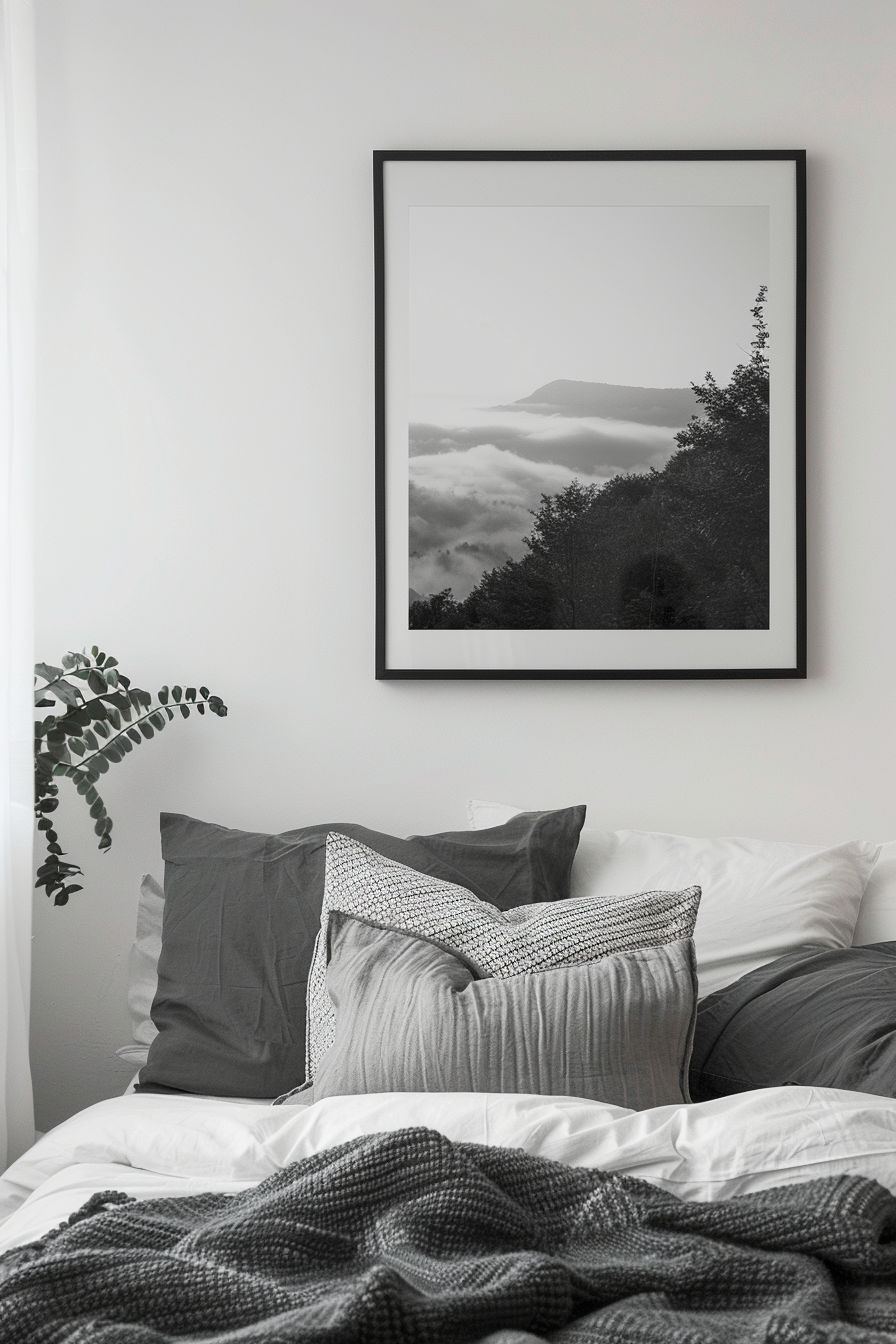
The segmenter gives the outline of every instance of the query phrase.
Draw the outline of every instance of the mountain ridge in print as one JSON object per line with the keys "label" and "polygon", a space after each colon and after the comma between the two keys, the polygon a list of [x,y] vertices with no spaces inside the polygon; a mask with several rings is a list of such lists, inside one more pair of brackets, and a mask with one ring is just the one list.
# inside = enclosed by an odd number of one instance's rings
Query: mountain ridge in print
{"label": "mountain ridge in print", "polygon": [[501,409],[523,408],[544,413],[594,417],[676,428],[683,428],[700,409],[697,398],[692,388],[655,388],[563,379],[556,379],[538,388],[532,393]]}

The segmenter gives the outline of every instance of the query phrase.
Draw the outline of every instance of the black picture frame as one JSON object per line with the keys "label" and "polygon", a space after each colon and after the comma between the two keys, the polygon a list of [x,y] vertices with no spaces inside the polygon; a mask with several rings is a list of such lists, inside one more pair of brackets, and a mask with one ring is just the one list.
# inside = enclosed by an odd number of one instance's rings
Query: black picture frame
{"label": "black picture frame", "polygon": [[[806,154],[804,150],[660,151],[409,151],[374,152],[375,366],[376,396],[376,678],[385,680],[458,679],[493,680],[806,678],[805,372],[806,311]],[[436,368],[439,342],[450,337],[439,325],[452,300],[429,293],[458,279],[459,304],[475,316],[477,275],[485,275],[491,246],[498,265],[503,236],[527,238],[536,225],[545,235],[557,220],[555,256],[561,257],[568,221],[603,222],[620,237],[631,219],[646,230],[644,239],[660,238],[674,260],[677,245],[696,267],[697,243],[703,236],[735,239],[727,251],[721,244],[711,253],[731,291],[761,264],[764,211],[768,211],[768,306],[758,310],[770,336],[766,366],[771,393],[768,438],[768,550],[761,548],[761,485],[751,494],[753,548],[740,570],[733,560],[711,588],[708,561],[697,572],[709,597],[701,608],[697,599],[675,597],[677,581],[682,593],[694,590],[686,567],[654,545],[649,614],[642,629],[633,625],[647,601],[647,589],[638,590],[638,562],[631,563],[619,582],[618,615],[585,617],[592,620],[630,621],[628,625],[575,626],[569,625],[435,627],[411,629],[409,611],[414,592],[406,564],[411,514],[407,501],[413,472],[426,469],[416,492],[431,504],[434,518],[440,504],[473,499],[441,481],[437,473],[464,469],[472,451],[506,468],[506,444],[475,444],[477,431],[452,421],[442,440],[433,437],[442,427],[427,425],[422,464],[409,454],[409,431],[415,420],[411,402],[424,377],[409,372],[413,359],[423,367]],[[566,480],[570,472],[598,492],[605,477],[583,473],[568,463],[533,463],[531,443],[540,437],[510,427],[500,429],[512,446],[520,442],[529,454],[521,469],[533,474],[524,489],[537,490],[541,468],[549,479]],[[538,413],[562,427],[573,421],[565,408],[533,403],[528,384],[521,382],[510,404],[482,407],[494,423],[504,411],[515,422]],[[670,391],[667,386],[564,379],[564,370],[546,369],[545,385],[571,396],[570,387],[606,389],[595,396]],[[416,562],[430,575],[434,564],[473,563],[490,548],[479,536],[468,544],[464,540],[440,555],[424,548]],[[639,462],[614,474],[661,483],[653,512],[667,520],[672,515],[673,485],[663,486],[665,467]],[[414,619],[432,619],[435,609],[428,595],[442,589],[432,585],[417,592],[424,605],[414,610]],[[620,273],[649,292],[633,242],[631,262]],[[480,619],[448,583],[459,620]],[[697,535],[694,524],[679,521],[677,533],[666,520],[663,538]],[[635,435],[630,453],[648,453],[635,428],[620,421],[619,431]],[[654,602],[664,580],[656,578],[661,562],[666,568],[664,607]],[[570,331],[583,318],[570,294]],[[545,610],[556,611],[566,596],[545,597]],[[705,387],[705,369],[695,368],[691,384]],[[491,320],[497,308],[482,297],[482,314]],[[594,436],[596,419],[585,415],[581,428]],[[756,355],[756,335],[749,350],[744,347],[743,367]],[[439,530],[427,516],[426,545]],[[572,426],[570,443],[555,452],[578,452]],[[677,451],[664,440],[656,459]],[[555,235],[549,235],[542,255],[551,257]],[[745,597],[732,596],[737,582],[744,586]],[[432,479],[441,483],[442,496],[428,486]],[[652,433],[676,428],[653,423]],[[500,557],[482,573],[501,569]],[[463,258],[474,258],[468,278]],[[486,248],[477,240],[490,228]],[[701,329],[693,339],[697,349],[704,334]],[[512,565],[504,575],[524,574]],[[677,273],[672,263],[660,275]],[[510,281],[499,294],[512,295]],[[688,242],[691,221],[695,243]],[[516,566],[522,557],[508,554]],[[424,317],[414,325],[418,309]]]}

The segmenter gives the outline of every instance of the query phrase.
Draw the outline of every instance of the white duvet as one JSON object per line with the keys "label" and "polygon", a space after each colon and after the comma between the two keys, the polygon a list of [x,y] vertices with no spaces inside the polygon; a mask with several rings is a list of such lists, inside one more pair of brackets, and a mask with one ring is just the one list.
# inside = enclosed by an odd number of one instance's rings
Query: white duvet
{"label": "white duvet", "polygon": [[591,1166],[639,1177],[689,1200],[708,1201],[778,1185],[846,1173],[875,1178],[896,1194],[896,1100],[827,1088],[786,1087],[745,1093],[702,1104],[670,1106],[638,1112],[575,1098],[485,1094],[391,1094],[330,1098],[308,1106],[267,1105],[165,1095],[128,1095],[93,1105],[51,1131],[7,1170],[0,1183],[0,1251],[35,1239],[67,1217],[96,1192],[115,1188],[141,1199],[186,1195],[204,1191],[234,1193],[248,1188],[288,1164],[361,1135],[420,1125],[431,1127],[453,1140],[514,1147],[575,1166]]}

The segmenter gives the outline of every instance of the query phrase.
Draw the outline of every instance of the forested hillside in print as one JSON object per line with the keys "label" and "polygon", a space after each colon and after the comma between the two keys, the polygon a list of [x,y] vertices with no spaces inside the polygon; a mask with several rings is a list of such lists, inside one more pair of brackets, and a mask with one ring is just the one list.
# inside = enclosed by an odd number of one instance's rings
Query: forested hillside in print
{"label": "forested hillside in print", "polygon": [[675,435],[677,449],[661,469],[617,474],[604,484],[583,483],[578,477],[556,494],[543,494],[525,543],[526,553],[486,572],[466,598],[457,602],[450,587],[409,604],[410,629],[764,629],[769,625],[769,398],[768,331],[763,317],[764,287],[753,310],[755,335],[749,360],[735,368],[726,387],[707,374],[703,384],[692,384],[701,413]]}

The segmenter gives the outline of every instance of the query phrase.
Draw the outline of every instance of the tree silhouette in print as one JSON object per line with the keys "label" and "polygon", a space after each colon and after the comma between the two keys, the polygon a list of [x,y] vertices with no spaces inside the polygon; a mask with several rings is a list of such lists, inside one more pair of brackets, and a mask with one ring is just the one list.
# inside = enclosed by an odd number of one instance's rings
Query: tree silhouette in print
{"label": "tree silhouette in print", "polygon": [[676,435],[677,449],[662,471],[616,476],[602,486],[583,484],[577,479],[555,495],[543,495],[530,535],[524,538],[528,553],[486,573],[464,602],[455,601],[450,588],[410,605],[409,626],[417,629],[764,629],[769,621],[769,398],[768,331],[762,314],[767,290],[763,285],[752,310],[755,334],[748,362],[737,367],[724,388],[708,372],[703,384],[691,384],[703,411]]}

